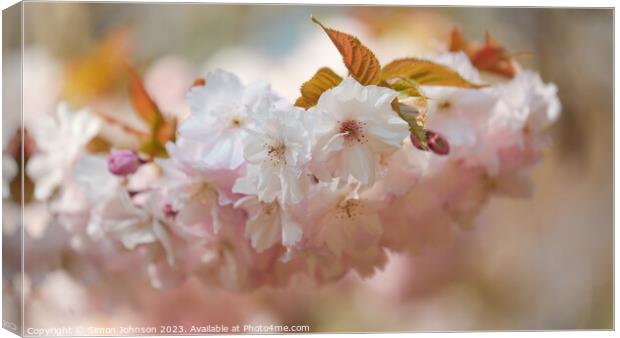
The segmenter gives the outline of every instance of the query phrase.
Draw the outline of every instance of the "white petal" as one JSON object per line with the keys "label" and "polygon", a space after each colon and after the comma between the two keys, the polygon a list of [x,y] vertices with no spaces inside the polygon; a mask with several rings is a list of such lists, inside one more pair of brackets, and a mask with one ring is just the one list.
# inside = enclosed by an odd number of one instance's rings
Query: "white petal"
{"label": "white petal", "polygon": [[341,150],[344,146],[344,137],[347,133],[337,133],[330,137],[329,139],[326,143],[321,149],[326,154],[336,151]]}
{"label": "white petal", "polygon": [[347,172],[351,174],[355,178],[360,181],[364,185],[370,185],[374,184],[375,168],[376,164],[373,156],[369,149],[359,144],[354,144],[344,149],[342,159],[344,162],[343,167],[347,168]]}
{"label": "white petal", "polygon": [[246,227],[246,235],[250,238],[252,245],[256,250],[257,252],[261,252],[277,243],[280,239],[281,235],[281,223],[279,217],[277,217],[278,211],[273,209],[269,215],[262,213],[254,220],[248,220]]}
{"label": "white petal", "polygon": [[302,235],[301,226],[296,222],[292,219],[291,215],[287,212],[283,212],[283,215],[281,216],[282,228],[282,244],[285,246],[290,247],[297,243],[301,239]]}
{"label": "white petal", "polygon": [[161,224],[157,220],[153,220],[153,232],[158,239],[161,243],[166,253],[167,260],[169,265],[174,265],[175,261],[172,245],[170,238],[167,232]]}
{"label": "white petal", "polygon": [[[409,129],[407,124],[403,120],[401,123],[372,124],[368,129],[368,133],[373,135],[372,140],[376,147],[379,148],[375,150],[381,151],[386,148],[385,145],[392,147],[394,151],[401,147],[402,142],[409,134]],[[379,144],[376,144],[378,140]]]}
{"label": "white petal", "polygon": [[261,167],[261,170],[259,171],[258,178],[257,186],[259,199],[264,202],[272,202],[276,199],[279,194],[281,189],[280,178],[277,172]]}

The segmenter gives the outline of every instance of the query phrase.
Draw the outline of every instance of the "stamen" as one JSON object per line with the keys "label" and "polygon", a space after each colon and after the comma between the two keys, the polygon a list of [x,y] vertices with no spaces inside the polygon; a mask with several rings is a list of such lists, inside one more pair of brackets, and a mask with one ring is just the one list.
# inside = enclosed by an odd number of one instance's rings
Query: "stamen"
{"label": "stamen", "polygon": [[230,121],[229,127],[233,129],[238,128],[240,128],[243,124],[243,120],[242,118],[238,116],[234,116]]}
{"label": "stamen", "polygon": [[275,165],[284,164],[286,165],[287,163],[285,156],[286,146],[282,143],[280,143],[276,145],[271,145],[265,144],[266,149],[267,147],[267,152],[269,159],[270,162]]}
{"label": "stamen", "polygon": [[214,190],[208,182],[204,181],[197,184],[193,189],[191,194],[189,198],[197,200],[200,204],[206,204],[210,199],[214,197]]}
{"label": "stamen", "polygon": [[448,100],[443,100],[438,103],[438,109],[443,111],[448,110],[452,108],[452,102]]}
{"label": "stamen", "polygon": [[341,202],[338,207],[336,214],[336,218],[340,220],[348,219],[353,220],[360,215],[362,205],[360,201],[355,199],[348,199],[348,200]]}
{"label": "stamen", "polygon": [[348,142],[352,142],[356,141],[360,143],[367,143],[367,138],[364,132],[364,127],[366,126],[366,122],[361,122],[354,120],[347,120],[342,122],[338,121],[340,125],[339,133],[345,133],[345,140]]}
{"label": "stamen", "polygon": [[263,210],[265,215],[271,215],[277,209],[278,205],[275,203],[271,203],[267,204],[263,204]]}

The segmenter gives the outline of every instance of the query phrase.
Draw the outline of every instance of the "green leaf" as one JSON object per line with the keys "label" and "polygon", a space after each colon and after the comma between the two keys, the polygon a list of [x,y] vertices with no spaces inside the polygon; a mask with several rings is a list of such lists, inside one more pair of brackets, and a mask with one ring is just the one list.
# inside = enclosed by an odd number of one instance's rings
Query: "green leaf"
{"label": "green leaf", "polygon": [[388,86],[397,92],[398,92],[400,98],[415,97],[420,97],[426,99],[426,97],[424,94],[420,85],[417,81],[405,78],[400,78]]}
{"label": "green leaf", "polygon": [[311,20],[320,26],[327,34],[342,56],[343,61],[351,76],[363,85],[370,85],[377,84],[380,79],[381,66],[378,60],[372,51],[365,46],[354,36],[325,27],[322,23],[312,16]]}
{"label": "green leaf", "polygon": [[167,151],[165,147],[161,142],[156,139],[152,139],[150,140],[145,142],[140,146],[139,151],[143,153],[147,154],[152,157],[167,157]]}
{"label": "green leaf", "polygon": [[410,105],[405,104],[401,104],[396,97],[392,102],[392,108],[409,126],[410,131],[412,136],[416,138],[421,146],[426,150],[429,150],[426,142],[426,136],[427,130],[425,124],[425,114],[417,108]]}
{"label": "green leaf", "polygon": [[387,82],[396,78],[405,78],[416,81],[419,85],[438,86],[448,86],[466,88],[481,88],[487,86],[482,84],[477,84],[470,82],[465,79],[457,72],[445,66],[426,60],[414,58],[397,59],[382,68],[381,74],[381,78]]}
{"label": "green leaf", "polygon": [[307,109],[315,105],[322,93],[338,85],[342,80],[342,78],[329,68],[325,67],[318,70],[309,81],[305,82],[300,88],[301,96],[295,101],[295,106],[301,107]]}

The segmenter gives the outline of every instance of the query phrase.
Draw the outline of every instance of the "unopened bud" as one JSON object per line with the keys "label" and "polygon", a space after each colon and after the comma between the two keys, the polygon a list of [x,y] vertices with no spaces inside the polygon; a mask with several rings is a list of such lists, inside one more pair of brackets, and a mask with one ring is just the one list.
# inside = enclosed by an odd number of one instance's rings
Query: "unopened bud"
{"label": "unopened bud", "polygon": [[450,149],[449,144],[446,139],[439,134],[435,132],[428,130],[425,134],[425,140],[426,146],[412,133],[410,136],[413,145],[418,149],[425,151],[429,151],[429,150],[438,155],[445,155],[449,154]]}
{"label": "unopened bud", "polygon": [[135,173],[140,166],[146,162],[140,159],[137,152],[133,150],[118,150],[111,153],[108,158],[108,168],[111,173],[118,176],[124,176]]}
{"label": "unopened bud", "polygon": [[427,138],[427,145],[435,154],[440,155],[445,155],[449,154],[450,150],[449,144],[446,139],[437,133],[428,130],[426,134]]}

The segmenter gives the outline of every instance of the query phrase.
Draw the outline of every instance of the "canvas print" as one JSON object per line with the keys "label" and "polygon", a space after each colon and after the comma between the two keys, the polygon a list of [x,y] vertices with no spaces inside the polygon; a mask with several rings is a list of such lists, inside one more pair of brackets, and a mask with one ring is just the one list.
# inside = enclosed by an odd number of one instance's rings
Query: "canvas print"
{"label": "canvas print", "polygon": [[24,2],[3,11],[2,191],[3,195],[3,328],[23,336],[91,336],[228,334],[613,329],[612,123],[613,119],[613,9],[194,4],[152,3]]}

